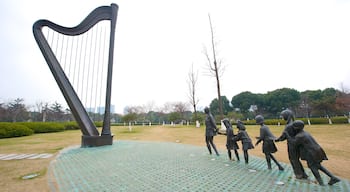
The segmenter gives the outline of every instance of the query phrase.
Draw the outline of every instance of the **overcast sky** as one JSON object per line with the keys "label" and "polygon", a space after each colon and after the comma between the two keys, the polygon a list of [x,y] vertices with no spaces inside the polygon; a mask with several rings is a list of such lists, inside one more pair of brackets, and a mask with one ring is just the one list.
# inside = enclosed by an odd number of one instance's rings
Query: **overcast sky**
{"label": "overcast sky", "polygon": [[[292,0],[288,1],[278,0],[239,0],[222,1],[218,0],[209,1],[203,0],[124,0],[113,2],[119,5],[116,33],[112,102],[116,108],[116,112],[122,113],[125,106],[145,105],[152,102],[161,107],[166,102],[188,102],[188,73],[192,64],[199,75],[197,90],[200,106],[207,106],[217,96],[215,80],[206,75],[205,65],[206,59],[203,53],[203,46],[209,47],[211,39],[208,17],[209,12],[214,26],[219,56],[226,68],[221,80],[223,94],[230,100],[235,95],[244,91],[250,91],[254,93],[266,93],[284,87],[293,88],[299,91],[323,89],[330,87],[340,89],[341,82],[345,88],[350,88],[350,2],[346,0],[313,0]],[[34,105],[38,101],[66,103],[34,39],[32,32],[32,24],[39,19],[47,19],[63,26],[72,27],[78,24],[95,8],[102,5],[110,5],[112,1],[98,0],[1,0],[0,5],[0,21],[1,25],[0,36],[0,102],[6,102],[18,98],[23,98],[27,104]]]}

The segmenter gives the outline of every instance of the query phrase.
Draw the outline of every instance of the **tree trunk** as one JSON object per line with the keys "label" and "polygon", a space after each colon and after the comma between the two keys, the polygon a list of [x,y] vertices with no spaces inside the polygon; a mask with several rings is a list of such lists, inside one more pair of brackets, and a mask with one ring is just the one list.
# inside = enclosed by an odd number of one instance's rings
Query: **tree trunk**
{"label": "tree trunk", "polygon": [[216,80],[217,84],[217,86],[218,101],[220,117],[222,120],[224,116],[223,113],[222,103],[220,87],[219,73],[219,69],[217,63],[216,56],[215,45],[214,38],[214,34],[212,25],[210,15],[209,16],[208,14],[209,18],[211,33],[212,48],[213,52],[213,59],[215,75]]}

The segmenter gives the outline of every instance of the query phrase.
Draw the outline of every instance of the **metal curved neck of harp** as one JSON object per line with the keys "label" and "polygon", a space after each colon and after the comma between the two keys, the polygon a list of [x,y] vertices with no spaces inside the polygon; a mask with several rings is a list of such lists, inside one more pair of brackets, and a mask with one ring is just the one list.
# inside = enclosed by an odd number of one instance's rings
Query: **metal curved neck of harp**
{"label": "metal curved neck of harp", "polygon": [[100,135],[96,127],[86,111],[82,103],[68,78],[62,68],[59,62],[51,48],[42,31],[43,27],[47,27],[61,34],[71,36],[77,36],[85,33],[88,31],[99,22],[105,20],[109,20],[111,24],[110,29],[109,47],[107,76],[106,91],[105,112],[101,135],[111,135],[110,126],[111,85],[112,81],[113,54],[114,50],[114,38],[118,7],[115,3],[110,6],[102,6],[95,9],[78,25],[74,27],[64,27],[47,20],[39,20],[33,24],[33,33],[36,41],[48,65],[72,112],[83,134],[87,136],[96,136]]}

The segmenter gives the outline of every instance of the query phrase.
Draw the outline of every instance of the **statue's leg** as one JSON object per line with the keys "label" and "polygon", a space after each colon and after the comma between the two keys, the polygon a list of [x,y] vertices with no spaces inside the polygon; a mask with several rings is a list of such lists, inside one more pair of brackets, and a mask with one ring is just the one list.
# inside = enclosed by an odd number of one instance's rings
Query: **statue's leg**
{"label": "statue's leg", "polygon": [[249,160],[248,150],[244,150],[244,155],[245,163],[248,164]]}
{"label": "statue's leg", "polygon": [[229,149],[227,149],[229,160],[233,160],[232,157],[231,150]]}
{"label": "statue's leg", "polygon": [[271,167],[271,158],[269,154],[267,153],[265,153],[265,156],[268,168],[269,170],[273,169]]}
{"label": "statue's leg", "polygon": [[318,168],[313,167],[311,168],[310,168],[312,172],[319,184],[320,185],[322,185],[323,187],[324,184],[322,179],[319,173]]}
{"label": "statue's leg", "polygon": [[219,156],[219,154],[213,141],[213,136],[211,136],[209,141],[213,148],[216,153],[217,156]]}
{"label": "statue's leg", "polygon": [[298,157],[298,161],[300,165],[301,171],[301,175],[302,173],[301,179],[308,179],[308,176],[305,172],[304,168],[299,159]]}
{"label": "statue's leg", "polygon": [[293,171],[297,179],[306,179],[308,177],[305,172],[301,163],[299,159],[299,156],[295,148],[292,144],[288,143],[288,155],[291,165],[293,169]]}
{"label": "statue's leg", "polygon": [[235,156],[236,154],[237,161],[240,161],[239,155],[237,149],[233,150],[235,151]]}
{"label": "statue's leg", "polygon": [[310,168],[313,174],[317,181],[318,181],[319,185],[322,185],[323,187],[324,184],[319,172],[320,166],[320,164],[319,163],[315,163],[311,161],[308,161],[307,163],[309,168]]}
{"label": "statue's leg", "polygon": [[270,156],[273,161],[274,161],[277,166],[278,166],[279,170],[283,171],[284,169],[280,164],[271,153]]}
{"label": "statue's leg", "polygon": [[320,166],[320,170],[330,177],[330,180],[328,184],[331,185],[332,185],[340,181],[340,179],[336,177],[331,173],[324,167],[321,165]]}
{"label": "statue's leg", "polygon": [[210,137],[208,136],[206,136],[206,141],[205,139],[206,143],[210,156],[212,154],[211,147],[209,141],[210,141]]}

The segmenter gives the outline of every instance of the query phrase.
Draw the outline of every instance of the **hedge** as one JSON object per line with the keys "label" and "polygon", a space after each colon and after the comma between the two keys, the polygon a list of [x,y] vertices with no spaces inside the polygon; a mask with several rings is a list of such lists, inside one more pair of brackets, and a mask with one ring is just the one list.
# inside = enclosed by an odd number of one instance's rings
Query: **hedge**
{"label": "hedge", "polygon": [[12,123],[0,122],[0,138],[5,138],[18,137],[31,135],[35,132],[33,130],[23,125],[18,124],[16,123]]}
{"label": "hedge", "polygon": [[[79,124],[78,126],[77,122],[73,121],[69,122],[65,122],[63,123],[65,130],[76,130],[80,129]],[[99,122],[101,121],[97,122],[94,122],[94,124],[98,129],[98,127],[102,127],[103,126],[103,122]]]}
{"label": "hedge", "polygon": [[78,122],[73,121],[71,122],[67,122],[63,123],[65,130],[76,130],[80,129],[80,128],[77,123]]}
{"label": "hedge", "polygon": [[[340,117],[331,117],[330,119],[326,118],[297,118],[294,120],[301,120],[306,124],[308,124],[308,119],[310,122],[310,124],[330,124],[330,120],[332,124],[345,124],[349,123],[349,121],[347,117],[343,116]],[[282,119],[265,119],[265,124],[268,125],[276,125],[280,124],[281,125],[285,125],[286,123],[286,121]],[[247,120],[243,121],[244,124],[249,125],[256,125],[255,120],[253,119],[251,120]]]}
{"label": "hedge", "polygon": [[25,126],[33,130],[35,134],[36,133],[46,133],[57,132],[64,131],[65,129],[64,124],[60,123],[50,122],[22,122],[18,124],[20,124]]}

